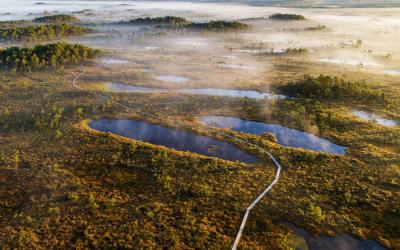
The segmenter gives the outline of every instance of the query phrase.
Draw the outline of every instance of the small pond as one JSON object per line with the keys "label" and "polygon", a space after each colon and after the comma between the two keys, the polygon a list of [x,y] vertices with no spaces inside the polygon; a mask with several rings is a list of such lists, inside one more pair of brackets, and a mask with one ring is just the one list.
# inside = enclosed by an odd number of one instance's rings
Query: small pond
{"label": "small pond", "polygon": [[375,122],[380,125],[389,127],[398,125],[399,123],[396,121],[388,119],[386,119],[377,115],[373,113],[357,110],[353,110],[352,113],[357,117],[364,120],[368,121]]}
{"label": "small pond", "polygon": [[180,76],[170,75],[163,75],[161,76],[156,76],[155,78],[158,80],[168,82],[175,82],[180,83],[189,81],[189,78]]}
{"label": "small pond", "polygon": [[283,95],[279,95],[271,93],[265,93],[256,91],[246,90],[225,89],[215,88],[190,88],[174,89],[152,88],[145,87],[135,86],[119,83],[108,83],[104,85],[108,91],[121,92],[149,93],[181,93],[188,94],[207,95],[212,96],[231,97],[235,97],[255,99],[267,99],[271,100],[284,99],[287,97]]}
{"label": "small pond", "polygon": [[208,46],[209,44],[205,42],[193,41],[179,41],[175,43],[177,44],[187,46],[199,47],[204,46]]}
{"label": "small pond", "polygon": [[254,69],[255,67],[251,65],[236,64],[230,63],[217,63],[217,66],[221,68],[225,68],[240,69]]}
{"label": "small pond", "polygon": [[375,241],[369,240],[359,240],[355,238],[348,234],[341,234],[334,237],[322,236],[312,237],[309,233],[302,229],[297,227],[290,223],[284,223],[292,229],[294,233],[294,237],[290,240],[294,248],[298,250],[386,250],[380,244]]}
{"label": "small pond", "polygon": [[259,54],[271,52],[271,50],[265,49],[237,49],[239,50],[235,50],[235,52],[242,53],[255,54]]}
{"label": "small pond", "polygon": [[110,64],[127,64],[130,62],[127,60],[115,58],[104,58],[100,61],[103,63]]}
{"label": "small pond", "polygon": [[384,70],[384,73],[390,75],[400,75],[400,69],[392,69],[388,70]]}
{"label": "small pond", "polygon": [[215,157],[231,161],[239,161],[247,163],[254,163],[258,160],[252,155],[242,151],[237,147],[229,143],[216,140],[209,137],[198,135],[185,131],[161,126],[141,121],[126,119],[100,119],[89,122],[89,127],[96,130],[104,132],[108,132],[125,137],[171,148],[181,151],[188,151],[207,156]]}
{"label": "small pond", "polygon": [[143,48],[146,50],[155,50],[159,49],[159,47],[153,46],[147,46]]}
{"label": "small pond", "polygon": [[232,117],[216,116],[199,116],[199,121],[211,126],[215,126],[221,128],[230,128],[236,131],[258,135],[260,135],[269,132],[275,135],[278,143],[284,146],[298,148],[302,148],[319,152],[324,152],[333,154],[344,155],[345,153],[346,147],[334,144],[326,139],[304,132],[282,126],[281,125],[250,121]]}
{"label": "small pond", "polygon": [[358,66],[356,65],[373,66],[377,66],[378,64],[374,62],[370,61],[355,60],[349,59],[330,58],[321,58],[323,59],[318,59],[319,62],[325,63],[336,64],[349,65]]}

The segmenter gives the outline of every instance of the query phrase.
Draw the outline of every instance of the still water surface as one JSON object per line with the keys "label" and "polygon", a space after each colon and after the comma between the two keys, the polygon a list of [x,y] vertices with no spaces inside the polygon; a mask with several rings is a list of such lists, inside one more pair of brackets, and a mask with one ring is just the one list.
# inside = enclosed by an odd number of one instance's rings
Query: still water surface
{"label": "still water surface", "polygon": [[181,151],[188,151],[207,156],[215,157],[232,161],[239,161],[247,163],[254,163],[258,161],[254,156],[242,151],[237,147],[229,143],[216,140],[206,136],[198,135],[177,129],[169,128],[158,125],[152,124],[142,121],[126,119],[100,119],[98,120],[93,120],[89,123],[89,127],[96,130],[104,132],[108,132],[125,137],[171,148]]}
{"label": "still water surface", "polygon": [[345,154],[346,147],[334,144],[326,139],[315,136],[315,135],[289,128],[279,125],[245,120],[233,117],[215,116],[199,116],[199,121],[211,126],[215,126],[221,128],[230,128],[236,131],[258,135],[260,135],[269,132],[275,135],[278,143],[282,145],[297,148],[302,148],[315,151],[343,155]]}

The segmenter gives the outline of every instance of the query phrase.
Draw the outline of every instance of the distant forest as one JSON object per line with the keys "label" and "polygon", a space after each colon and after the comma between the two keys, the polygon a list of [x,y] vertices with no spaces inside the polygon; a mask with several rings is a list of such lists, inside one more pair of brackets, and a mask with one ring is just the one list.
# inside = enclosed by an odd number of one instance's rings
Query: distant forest
{"label": "distant forest", "polygon": [[195,30],[200,31],[222,31],[239,30],[249,28],[250,26],[244,23],[239,22],[235,21],[212,21],[204,23],[198,23],[192,22],[184,18],[175,16],[166,16],[164,17],[155,17],[153,18],[149,17],[143,18],[139,18],[128,21],[124,21],[113,23],[111,24],[124,25],[152,25],[161,28],[183,28]]}
{"label": "distant forest", "polygon": [[93,32],[93,30],[79,26],[71,25],[62,23],[64,24],[37,25],[23,27],[19,27],[15,26],[11,27],[0,28],[0,41],[43,41],[62,38],[64,37],[71,36],[80,35],[88,33]]}
{"label": "distant forest", "polygon": [[14,72],[30,72],[36,70],[52,68],[53,69],[63,68],[68,65],[78,64],[88,59],[94,58],[101,51],[77,44],[55,43],[54,44],[38,45],[32,48],[11,47],[0,51],[0,68]]}

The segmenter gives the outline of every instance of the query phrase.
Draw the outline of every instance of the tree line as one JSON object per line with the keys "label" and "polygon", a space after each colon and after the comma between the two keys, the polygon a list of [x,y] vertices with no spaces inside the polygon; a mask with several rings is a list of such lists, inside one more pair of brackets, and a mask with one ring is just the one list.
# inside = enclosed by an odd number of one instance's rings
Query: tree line
{"label": "tree line", "polygon": [[143,25],[187,25],[191,23],[190,21],[184,18],[176,16],[165,16],[163,17],[153,17],[155,18],[150,17],[142,18],[138,18],[128,21],[123,21],[115,23],[116,24],[124,24]]}
{"label": "tree line", "polygon": [[204,23],[200,23],[192,22],[184,18],[175,16],[167,16],[163,17],[155,17],[153,18],[149,17],[143,18],[139,18],[128,21],[124,21],[113,23],[111,24],[136,25],[153,25],[159,28],[184,28],[196,30],[207,31],[220,31],[237,30],[249,28],[247,24],[235,21],[221,21],[223,20],[215,21],[211,21]]}
{"label": "tree line", "polygon": [[341,78],[334,76],[321,75],[317,77],[313,77],[309,75],[305,75],[302,79],[287,84],[279,87],[280,90],[283,94],[294,97],[311,99],[352,102],[371,102],[382,103],[386,102],[385,94],[383,92],[371,89],[364,81],[347,81]]}
{"label": "tree line", "polygon": [[226,21],[209,21],[211,22],[203,23],[191,23],[185,27],[192,29],[196,29],[210,31],[222,31],[235,30],[239,30],[249,28],[249,25],[240,22],[234,21],[230,22]]}
{"label": "tree line", "polygon": [[13,72],[29,72],[36,70],[51,68],[55,69],[74,64],[78,64],[88,59],[94,58],[100,51],[96,49],[93,49],[79,44],[53,43],[55,44],[38,45],[31,48],[11,47],[6,49],[0,50],[0,68],[12,71]]}
{"label": "tree line", "polygon": [[14,26],[12,27],[0,28],[0,41],[36,41],[56,39],[64,37],[71,36],[80,35],[92,32],[94,31],[92,29],[86,28],[79,26],[71,25],[63,23],[64,24],[56,24],[44,25],[20,27]]}
{"label": "tree line", "polygon": [[46,16],[35,18],[33,21],[36,23],[75,23],[79,22],[79,18],[78,20],[75,16],[63,14],[59,14],[57,15]]}
{"label": "tree line", "polygon": [[304,16],[295,14],[287,14],[277,13],[270,16],[269,15],[269,19],[278,20],[305,20],[306,18]]}
{"label": "tree line", "polygon": [[28,20],[15,20],[11,21],[0,21],[0,27],[3,28],[18,26],[23,26],[32,25],[33,23],[32,21]]}

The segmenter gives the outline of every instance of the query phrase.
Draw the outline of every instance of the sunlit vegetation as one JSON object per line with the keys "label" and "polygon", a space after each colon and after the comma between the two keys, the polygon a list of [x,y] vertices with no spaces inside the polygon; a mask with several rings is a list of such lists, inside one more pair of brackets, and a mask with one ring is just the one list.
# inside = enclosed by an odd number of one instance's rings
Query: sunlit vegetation
{"label": "sunlit vegetation", "polygon": [[305,20],[306,18],[304,16],[295,14],[287,14],[277,13],[270,16],[269,17],[270,19],[277,20]]}
{"label": "sunlit vegetation", "polygon": [[59,14],[57,15],[45,16],[36,18],[35,17],[34,22],[39,23],[76,23],[80,21],[75,17],[75,16],[63,14]]}
{"label": "sunlit vegetation", "polygon": [[100,51],[78,44],[56,43],[55,44],[39,45],[32,48],[11,47],[0,51],[0,68],[15,72],[28,72],[41,69],[54,68],[62,68],[68,65],[78,64],[88,59],[94,58]]}
{"label": "sunlit vegetation", "polygon": [[317,77],[313,77],[309,75],[305,75],[302,79],[287,84],[279,87],[280,91],[286,95],[294,97],[333,101],[341,101],[365,103],[373,102],[378,103],[386,103],[385,93],[384,92],[371,89],[365,82],[347,81],[338,77],[336,77],[321,75]]}
{"label": "sunlit vegetation", "polygon": [[237,30],[249,28],[247,24],[235,21],[229,22],[231,21],[212,21],[204,23],[198,23],[192,22],[184,18],[175,16],[167,16],[163,17],[158,17],[152,18],[148,17],[144,18],[138,18],[133,20],[114,23],[112,24],[121,24],[144,25],[151,25],[155,26],[159,28],[184,28],[193,30],[208,31],[222,31]]}
{"label": "sunlit vegetation", "polygon": [[[282,166],[281,179],[252,210],[238,249],[298,249],[292,246],[293,235],[284,222],[290,222],[314,235],[348,234],[357,239],[374,240],[387,249],[399,249],[400,201],[400,126],[386,127],[356,118],[351,112],[352,108],[369,111],[400,120],[400,92],[397,79],[386,76],[360,81],[373,74],[352,72],[330,65],[309,63],[308,57],[322,54],[325,48],[311,49],[293,48],[262,53],[272,46],[246,44],[245,36],[233,34],[198,34],[189,38],[199,42],[209,38],[206,49],[175,50],[175,42],[187,35],[185,31],[230,31],[249,27],[235,22],[213,21],[209,23],[195,23],[179,17],[144,18],[132,24],[149,25],[141,28],[169,35],[167,45],[160,40],[141,38],[124,48],[127,39],[108,47],[116,50],[115,59],[127,59],[133,63],[110,65],[92,60],[101,51],[77,44],[56,43],[31,47],[0,48],[0,247],[13,249],[230,249],[246,208],[273,179],[275,171],[274,163],[258,148],[222,135],[227,134],[253,143],[273,154]],[[257,157],[260,164],[247,164],[200,156],[88,129],[87,121],[101,118],[134,119],[182,130],[228,142]],[[341,156],[281,146],[271,133],[258,136],[225,129],[208,130],[195,118],[203,115],[221,115],[280,125],[314,134],[349,148],[345,155]],[[106,92],[103,83],[120,81],[127,84],[159,87],[152,75],[168,73],[193,77],[192,87],[225,87],[269,91],[268,81],[280,83],[273,92],[285,94],[290,98],[274,100],[168,93],[159,94]],[[214,74],[213,63],[223,60],[261,67],[261,73],[251,72],[257,70],[228,70],[226,75]],[[110,96],[114,101],[163,118],[159,119],[132,112],[92,93]],[[30,21],[0,22],[0,29],[33,28]],[[44,24],[63,26],[61,18],[48,18]],[[85,72],[76,83],[81,89],[72,87],[72,81],[81,71],[82,61]],[[158,51],[142,52],[143,46],[158,46]],[[250,55],[234,51],[243,47],[256,54]],[[308,34],[306,26],[296,26],[296,31]],[[265,28],[262,35],[249,37],[254,44],[256,39],[265,38]],[[32,32],[33,41],[41,41],[39,33]],[[182,36],[176,32],[169,32],[168,28],[184,31]],[[102,27],[114,33],[117,27]],[[373,43],[365,38],[366,49]]]}
{"label": "sunlit vegetation", "polygon": [[79,26],[77,26],[66,24],[53,24],[49,25],[36,25],[21,27],[17,27],[17,26],[5,28],[0,28],[0,41],[46,41],[65,37],[85,34],[93,31],[93,30]]}
{"label": "sunlit vegetation", "polygon": [[[17,248],[71,247],[96,248],[163,248],[228,249],[231,245],[245,208],[267,183],[271,181],[274,170],[270,160],[254,166],[201,157],[110,135],[87,130],[81,124],[82,120],[98,117],[121,117],[144,119],[82,91],[71,89],[71,79],[62,74],[41,72],[26,76],[2,75],[0,89],[1,102],[9,105],[0,105],[0,130],[2,151],[0,155],[0,183],[1,219],[9,228],[0,232],[0,244]],[[397,145],[400,135],[398,131],[373,126],[344,117],[321,103],[309,100],[282,100],[273,105],[266,101],[260,104],[246,99],[218,98],[202,96],[172,96],[119,94],[115,96],[120,102],[171,117],[171,122],[164,125],[178,127],[202,134],[218,137],[190,119],[198,114],[217,110],[223,114],[233,112],[241,116],[259,120],[267,119],[260,106],[274,111],[271,119],[305,131],[316,125],[321,134],[352,147],[348,156],[336,156],[279,146],[268,136],[262,137],[222,130],[252,142],[272,152],[284,167],[281,180],[251,213],[240,247],[250,249],[261,249],[267,245],[277,249],[288,249],[290,232],[280,223],[285,219],[315,234],[347,232],[362,238],[378,240],[385,247],[395,249],[398,244],[399,203],[393,197],[399,196],[398,168],[399,156],[374,145],[384,143],[388,147]],[[243,144],[232,141],[245,149],[251,150],[263,159],[263,154]],[[72,77],[79,71],[75,69],[67,74]]]}

